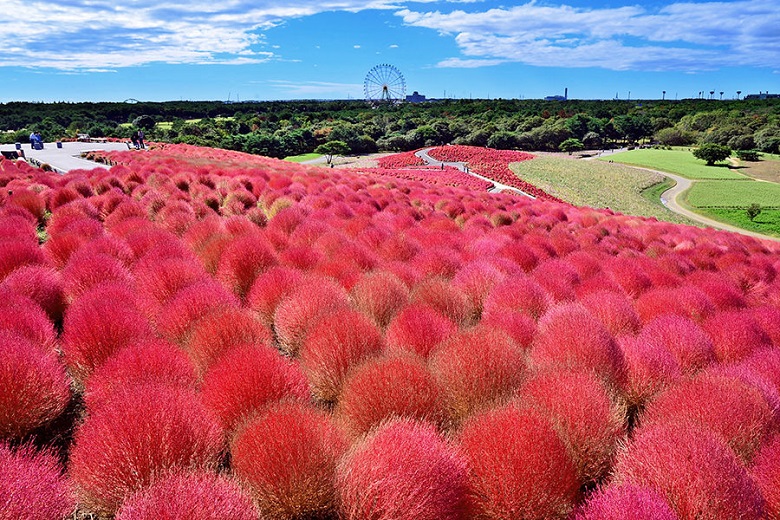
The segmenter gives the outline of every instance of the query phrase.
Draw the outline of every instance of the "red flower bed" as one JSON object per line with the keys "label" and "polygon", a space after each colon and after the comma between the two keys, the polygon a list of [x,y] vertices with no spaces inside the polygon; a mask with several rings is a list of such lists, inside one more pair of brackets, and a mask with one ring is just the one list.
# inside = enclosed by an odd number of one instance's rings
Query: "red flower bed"
{"label": "red flower bed", "polygon": [[[56,174],[0,159],[0,443],[0,486],[0,495],[13,494],[13,518],[107,517],[142,518],[151,513],[210,518],[219,500],[233,516],[375,518],[617,517],[760,518],[776,514],[780,387],[780,251],[777,243],[509,194],[488,193],[452,169],[414,169],[400,162],[390,170],[435,178],[411,181],[398,174],[303,166],[240,153],[169,144],[144,152],[103,153],[112,168]],[[527,155],[466,147],[442,147],[439,151],[498,181],[510,175],[506,165]]]}

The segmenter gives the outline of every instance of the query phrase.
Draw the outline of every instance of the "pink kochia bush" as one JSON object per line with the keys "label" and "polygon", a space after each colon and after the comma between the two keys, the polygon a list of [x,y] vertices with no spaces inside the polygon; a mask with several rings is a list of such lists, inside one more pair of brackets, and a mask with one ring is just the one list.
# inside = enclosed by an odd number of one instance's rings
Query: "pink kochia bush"
{"label": "pink kochia bush", "polygon": [[310,395],[306,380],[298,365],[284,358],[275,350],[267,346],[248,344],[234,347],[222,356],[209,370],[205,375],[201,389],[203,402],[219,419],[226,432],[232,432],[255,414],[263,412],[265,408],[285,399],[309,400]]}
{"label": "pink kochia bush", "polygon": [[65,307],[65,301],[62,277],[58,271],[48,267],[35,265],[19,268],[12,273],[3,281],[2,286],[17,294],[28,297],[42,308],[46,313],[51,321],[61,321]]}
{"label": "pink kochia bush", "polygon": [[385,335],[388,350],[413,353],[425,358],[429,356],[432,350],[441,342],[456,332],[457,328],[452,322],[429,306],[417,304],[412,304],[397,314],[388,325]]}
{"label": "pink kochia bush", "polygon": [[39,427],[46,425],[55,419],[63,412],[70,400],[71,394],[69,382],[64,368],[54,354],[45,352],[25,338],[16,335],[7,331],[0,331],[0,441],[20,439]]}
{"label": "pink kochia bush", "polygon": [[130,495],[172,471],[183,470],[216,470],[224,444],[222,432],[215,418],[208,412],[194,391],[157,385],[143,385],[130,388],[125,392],[114,395],[110,401],[88,416],[77,432],[70,456],[69,471],[81,505],[97,514],[112,515]]}
{"label": "pink kochia bush", "polygon": [[365,359],[380,352],[383,347],[383,339],[378,327],[362,314],[345,308],[323,317],[310,328],[299,354],[301,368],[308,378],[313,394],[318,400],[325,402],[337,402],[344,380],[349,370]]}
{"label": "pink kochia bush", "polygon": [[277,404],[245,425],[236,435],[231,444],[232,465],[237,478],[243,482],[255,501],[263,518],[285,519],[308,518],[325,518],[334,514],[336,503],[334,476],[337,462],[344,452],[347,446],[342,434],[325,414],[302,402],[289,401]]}
{"label": "pink kochia bush", "polygon": [[469,518],[494,519],[524,518],[531,519],[565,519],[571,511],[579,496],[579,485],[574,464],[565,446],[551,424],[540,412],[510,404],[472,417],[462,428],[459,435],[459,443],[468,460],[471,513]]}
{"label": "pink kochia bush", "polygon": [[466,462],[461,454],[441,437],[434,427],[407,419],[398,419],[382,426],[354,446],[339,465],[336,477],[336,485],[340,506],[340,517],[350,520],[387,520],[401,518],[423,520],[468,519],[466,512],[467,484]]}
{"label": "pink kochia bush", "polygon": [[632,484],[657,490],[666,498],[681,520],[713,520],[726,518],[757,519],[765,518],[764,502],[759,490],[737,458],[713,433],[693,425],[676,424],[672,425],[659,425],[639,429],[617,458],[614,471],[614,483],[619,484]]}
{"label": "pink kochia bush", "polygon": [[387,326],[393,317],[409,303],[409,290],[403,282],[391,273],[374,271],[365,275],[352,287],[351,294],[357,309],[369,316],[377,325],[383,328]]}
{"label": "pink kochia bush", "polygon": [[36,452],[32,446],[24,446],[14,450],[0,442],[0,517],[4,520],[21,519],[38,520],[63,520],[71,515],[75,507],[75,500],[57,457],[46,451]]}
{"label": "pink kochia bush", "polygon": [[416,356],[404,354],[391,355],[370,359],[351,370],[345,382],[335,410],[335,415],[344,427],[345,431],[354,438],[366,433],[383,422],[396,417],[404,417],[432,423],[442,429],[448,422],[448,416],[440,390],[426,364]]}
{"label": "pink kochia bush", "polygon": [[636,520],[679,520],[677,515],[662,495],[653,489],[628,484],[620,486],[611,486],[598,490],[588,500],[586,505],[577,514],[574,520],[621,520],[629,518]]}
{"label": "pink kochia bush", "polygon": [[228,479],[209,472],[201,471],[189,473],[174,473],[137,492],[126,501],[116,515],[116,520],[148,520],[155,518],[176,520],[180,519],[197,520],[257,520],[257,512],[251,500],[238,484]]}
{"label": "pink kochia bush", "polygon": [[767,514],[770,519],[780,518],[780,435],[776,435],[775,437],[765,443],[761,450],[756,456],[751,472],[756,483],[761,491],[766,503]]}

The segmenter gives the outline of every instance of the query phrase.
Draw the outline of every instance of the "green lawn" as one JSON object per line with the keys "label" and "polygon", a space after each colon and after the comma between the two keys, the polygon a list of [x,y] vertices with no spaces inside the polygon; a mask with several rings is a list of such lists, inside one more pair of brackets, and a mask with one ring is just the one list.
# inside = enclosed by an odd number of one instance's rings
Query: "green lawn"
{"label": "green lawn", "polygon": [[686,195],[686,200],[688,204],[696,208],[709,207],[746,207],[753,203],[768,206],[780,207],[780,184],[758,181],[701,181],[693,184],[691,188]]}
{"label": "green lawn", "polygon": [[706,166],[704,162],[695,158],[690,151],[677,149],[671,150],[642,149],[616,153],[599,159],[603,161],[611,160],[615,162],[645,167],[676,174],[686,178],[697,180],[702,179],[747,179],[744,175],[729,169],[725,163],[713,166]]}
{"label": "green lawn", "polygon": [[285,161],[294,162],[298,163],[310,160],[318,159],[323,156],[321,154],[311,153],[304,154],[295,156],[289,156],[284,158]]}
{"label": "green lawn", "polygon": [[751,222],[748,218],[744,208],[709,208],[705,209],[697,209],[697,212],[710,218],[748,230],[768,235],[780,237],[780,209],[766,208]]}
{"label": "green lawn", "polygon": [[[510,168],[521,178],[562,199],[577,205],[599,208],[609,208],[628,215],[650,216],[669,222],[692,224],[689,220],[666,209],[660,202],[660,193],[672,185],[663,176],[617,164],[608,164],[597,161],[574,160],[557,157],[542,156],[529,161],[511,164]],[[647,190],[658,192],[654,198]]]}

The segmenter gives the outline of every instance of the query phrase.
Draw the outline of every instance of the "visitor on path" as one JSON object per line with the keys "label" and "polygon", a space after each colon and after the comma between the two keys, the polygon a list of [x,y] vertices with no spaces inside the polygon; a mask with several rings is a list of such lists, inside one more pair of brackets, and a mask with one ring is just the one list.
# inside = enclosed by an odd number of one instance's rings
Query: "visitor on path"
{"label": "visitor on path", "polygon": [[31,132],[29,138],[31,146],[31,149],[35,149],[37,140],[35,133],[36,132]]}
{"label": "visitor on path", "polygon": [[133,146],[137,149],[139,149],[139,132],[135,130],[131,136],[131,141]]}
{"label": "visitor on path", "polygon": [[138,135],[138,143],[141,149],[143,149],[145,148],[144,139],[145,135],[143,130],[139,130]]}
{"label": "visitor on path", "polygon": [[43,140],[40,132],[34,132],[30,134],[31,149],[36,150],[43,150]]}

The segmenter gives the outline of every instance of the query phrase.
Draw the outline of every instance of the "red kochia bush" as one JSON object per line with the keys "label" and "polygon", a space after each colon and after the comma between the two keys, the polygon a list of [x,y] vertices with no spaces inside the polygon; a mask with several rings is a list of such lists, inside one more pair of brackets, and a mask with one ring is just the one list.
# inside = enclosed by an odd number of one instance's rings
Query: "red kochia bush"
{"label": "red kochia bush", "polygon": [[736,362],[748,357],[753,351],[764,348],[772,347],[772,341],[755,318],[754,319],[751,311],[737,310],[735,311],[722,311],[715,314],[703,323],[702,327],[712,340],[716,357],[719,362]]}
{"label": "red kochia bush", "polygon": [[383,338],[377,326],[361,313],[348,309],[343,309],[324,316],[310,328],[299,354],[301,367],[309,381],[314,397],[325,402],[336,402],[344,380],[348,371],[365,359],[379,352],[383,346]]}
{"label": "red kochia bush", "polygon": [[765,500],[768,518],[773,519],[780,518],[780,435],[776,435],[774,438],[766,442],[756,457],[751,472],[754,480],[758,486]]}
{"label": "red kochia bush", "polygon": [[110,356],[125,346],[154,337],[150,324],[137,308],[135,297],[129,288],[106,283],[96,285],[73,303],[65,314],[62,347],[67,365],[76,377],[83,382],[90,374]]}
{"label": "red kochia bush", "polygon": [[240,236],[232,241],[224,250],[220,258],[216,274],[218,280],[222,282],[225,286],[240,298],[245,298],[259,274],[276,264],[276,258],[270,243],[263,235],[259,233]]}
{"label": "red kochia bush", "polygon": [[392,351],[401,351],[414,353],[426,359],[436,345],[456,332],[457,328],[451,321],[428,306],[412,304],[396,315],[388,325],[385,336],[387,348]]}
{"label": "red kochia bush", "polygon": [[20,439],[35,429],[47,424],[59,416],[65,409],[71,397],[69,382],[63,367],[53,353],[45,352],[28,340],[10,332],[2,331],[0,335],[0,439]]}
{"label": "red kochia bush", "polygon": [[600,320],[611,334],[616,337],[623,335],[635,335],[641,330],[641,321],[630,300],[623,294],[611,291],[603,290],[592,292],[581,298],[580,303],[594,316]]}
{"label": "red kochia bush", "polygon": [[445,401],[453,419],[459,423],[475,411],[489,405],[517,389],[526,376],[525,356],[523,352],[504,332],[485,326],[478,326],[472,329],[452,336],[435,349],[430,358],[431,370],[442,388]]}
{"label": "red kochia bush", "polygon": [[746,461],[750,460],[767,435],[777,428],[774,411],[769,405],[758,389],[736,378],[707,374],[675,385],[649,403],[641,419],[643,425],[663,424],[676,422],[699,425],[716,433],[732,448],[737,456]]}
{"label": "red kochia bush", "polygon": [[546,414],[552,421],[571,454],[577,470],[578,477],[583,484],[599,481],[610,468],[618,443],[626,435],[626,417],[624,408],[618,405],[600,380],[592,374],[585,372],[551,372],[539,374],[527,381],[519,395],[520,402],[529,404]]}
{"label": "red kochia bush", "polygon": [[620,351],[612,337],[602,323],[581,306],[576,304],[553,307],[539,322],[539,330],[530,353],[530,364],[537,369],[567,369],[588,370],[613,383],[622,383],[624,376],[624,362]]}
{"label": "red kochia bush", "polygon": [[0,331],[9,331],[24,337],[32,342],[41,350],[45,352],[51,352],[55,349],[56,339],[54,327],[40,307],[32,300],[22,295],[12,292],[6,286],[0,286]]}
{"label": "red kochia bush", "polygon": [[624,394],[630,406],[641,407],[653,396],[674,384],[682,377],[682,373],[672,353],[662,346],[652,343],[640,338],[625,336],[617,339],[624,359],[626,370],[626,383],[624,387]]}
{"label": "red kochia bush", "polygon": [[628,484],[619,486],[610,486],[599,490],[592,495],[586,504],[577,514],[574,520],[623,520],[629,518],[635,520],[678,520],[679,518],[663,496],[653,489]]}
{"label": "red kochia bush", "polygon": [[91,414],[77,431],[70,455],[70,474],[81,503],[87,509],[99,515],[113,515],[125,499],[140,489],[149,485],[169,472],[179,470],[215,470],[219,462],[223,436],[218,424],[191,390],[154,385],[129,387],[126,392],[114,396],[108,403]]}
{"label": "red kochia bush", "polygon": [[144,260],[135,266],[133,271],[138,291],[146,298],[160,305],[164,304],[181,290],[197,282],[204,280],[208,275],[200,264],[193,259],[177,258],[151,258],[147,256]]}
{"label": "red kochia bush", "polygon": [[108,254],[94,254],[80,250],[71,256],[63,271],[63,278],[65,286],[65,293],[68,301],[74,300],[97,284],[111,282],[130,286],[134,285],[134,278],[128,269],[118,260]]}
{"label": "red kochia bush", "polygon": [[667,315],[656,318],[646,325],[640,334],[640,338],[665,348],[674,356],[681,370],[686,374],[694,373],[715,361],[715,351],[711,340],[701,328],[690,319],[674,315]]}
{"label": "red kochia bush", "polygon": [[215,474],[202,472],[178,473],[157,481],[149,487],[141,490],[129,498],[122,506],[114,519],[118,520],[149,520],[154,519],[185,520],[256,520],[258,516],[252,501],[238,485],[233,481]]}
{"label": "red kochia bush", "polygon": [[161,308],[154,321],[158,331],[168,340],[177,343],[185,343],[192,326],[198,319],[214,310],[223,308],[238,307],[239,303],[235,296],[229,292],[220,284],[210,279],[206,278],[182,289],[172,296]]}
{"label": "red kochia bush", "polygon": [[288,402],[279,404],[253,420],[238,432],[231,445],[232,465],[235,474],[249,489],[263,518],[285,519],[308,518],[327,518],[333,516],[336,504],[334,477],[337,462],[344,452],[347,446],[342,434],[334,426],[325,414],[304,403],[298,402]]}
{"label": "red kochia bush", "polygon": [[15,270],[21,267],[29,265],[41,265],[46,264],[46,258],[41,248],[35,242],[19,241],[3,241],[0,250],[0,282]]}
{"label": "red kochia bush", "polygon": [[186,345],[187,352],[200,373],[204,373],[218,358],[232,347],[249,344],[270,347],[272,343],[271,332],[265,327],[246,309],[226,307],[211,311],[192,325],[191,333]]}
{"label": "red kochia bush", "polygon": [[122,391],[131,385],[150,384],[157,384],[194,389],[197,385],[197,376],[193,365],[184,352],[179,348],[162,340],[152,339],[130,344],[109,357],[88,379],[84,394],[85,405],[90,412],[108,402],[113,394]]}
{"label": "red kochia bush", "polygon": [[674,288],[661,287],[649,290],[640,296],[636,302],[636,308],[644,324],[659,316],[674,314],[686,317],[698,322],[704,320],[715,311],[715,307],[708,296],[694,286],[682,286]]}
{"label": "red kochia bush", "polygon": [[341,517],[350,520],[387,520],[401,518],[421,520],[438,520],[467,518],[465,508],[467,489],[467,473],[466,462],[460,454],[443,440],[432,425],[421,424],[408,419],[400,419],[384,425],[355,446],[340,464],[337,472],[336,485],[340,501]]}
{"label": "red kochia bush", "polygon": [[4,520],[62,520],[70,516],[75,507],[75,501],[67,481],[55,456],[45,451],[37,452],[30,445],[13,450],[4,444],[0,444],[0,517]]}
{"label": "red kochia bush", "polygon": [[307,278],[307,281],[288,294],[278,305],[274,317],[274,328],[280,348],[288,354],[295,355],[303,344],[310,327],[322,317],[341,309],[349,308],[349,298],[347,293],[341,286],[327,278]]}
{"label": "red kochia bush", "polygon": [[520,275],[510,277],[495,286],[485,300],[483,313],[484,317],[488,317],[493,313],[503,313],[506,309],[526,313],[537,321],[545,313],[549,305],[550,298],[538,283],[529,277]]}
{"label": "red kochia bush", "polygon": [[657,490],[664,495],[681,520],[718,520],[726,518],[757,519],[765,518],[764,504],[760,492],[736,457],[713,433],[696,426],[676,424],[672,425],[661,425],[638,429],[632,439],[618,457],[614,469],[614,483],[618,485],[628,483]]}
{"label": "red kochia bush", "polygon": [[353,286],[351,292],[356,308],[368,316],[380,327],[385,328],[393,317],[409,303],[409,291],[406,285],[396,276],[388,272],[375,271],[366,274]]}
{"label": "red kochia bush", "polygon": [[460,445],[468,460],[470,486],[471,518],[486,519],[530,518],[537,519],[562,519],[567,517],[579,496],[579,485],[575,468],[565,446],[549,422],[541,413],[530,408],[519,408],[514,405],[508,405],[472,417],[463,427],[459,435]]}
{"label": "red kochia bush", "polygon": [[423,281],[414,288],[411,295],[411,302],[418,304],[427,305],[449,319],[456,325],[460,327],[467,326],[475,317],[475,309],[463,293],[447,281],[435,278]]}
{"label": "red kochia bush", "polygon": [[224,429],[229,432],[234,431],[244,421],[277,401],[287,398],[298,399],[304,402],[310,398],[307,382],[298,365],[284,358],[275,350],[267,346],[259,345],[243,345],[230,349],[206,373],[201,390],[203,402],[219,419]]}
{"label": "red kochia bush", "polygon": [[63,283],[61,275],[53,269],[43,266],[26,266],[16,270],[3,281],[2,286],[17,294],[28,297],[41,307],[52,321],[61,321],[65,307]]}
{"label": "red kochia bush", "polygon": [[432,375],[423,361],[414,355],[399,354],[374,358],[353,369],[346,380],[336,407],[336,415],[344,426],[348,434],[355,438],[367,432],[381,423],[395,417],[404,417],[429,422],[442,428],[446,425],[448,416],[440,390]]}

